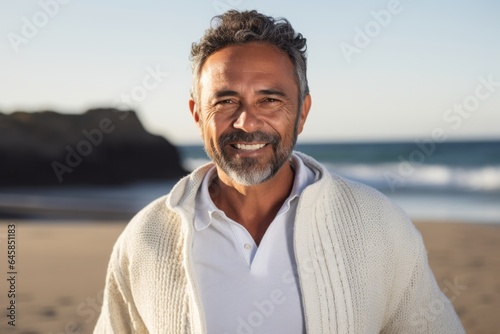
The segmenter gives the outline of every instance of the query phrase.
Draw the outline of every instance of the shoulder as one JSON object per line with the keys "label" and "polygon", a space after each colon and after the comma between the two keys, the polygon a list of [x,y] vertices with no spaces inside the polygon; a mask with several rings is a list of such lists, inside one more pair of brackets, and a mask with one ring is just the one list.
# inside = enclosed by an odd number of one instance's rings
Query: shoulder
{"label": "shoulder", "polygon": [[371,187],[361,183],[347,179],[335,174],[330,174],[330,184],[327,188],[328,197],[339,204],[338,209],[357,217],[353,222],[361,225],[360,227],[368,233],[373,236],[377,235],[387,240],[391,240],[393,245],[397,245],[401,240],[406,240],[412,243],[416,242],[421,243],[421,236],[408,215],[399,205],[377,190]]}
{"label": "shoulder", "polygon": [[139,211],[131,220],[125,229],[122,238],[132,242],[132,240],[141,242],[143,238],[165,238],[168,240],[171,236],[180,234],[182,230],[188,227],[194,216],[195,200],[196,194],[206,173],[212,166],[210,163],[197,169],[177,182],[168,194],[158,198]]}
{"label": "shoulder", "polygon": [[[407,214],[402,208],[376,189],[361,183],[347,179],[336,174],[328,173],[320,180],[322,189],[314,194],[317,205],[316,210],[320,213],[322,220],[334,231],[339,243],[346,253],[364,253],[366,258],[372,259],[365,264],[373,267],[377,262],[387,271],[400,269],[399,274],[402,279],[410,279],[413,268],[416,264],[425,260],[425,247],[420,233],[416,228]],[[391,262],[391,270],[386,266]]]}
{"label": "shoulder", "polygon": [[359,214],[365,216],[371,222],[382,219],[388,219],[391,221],[409,221],[408,217],[404,211],[396,204],[386,196],[377,190],[369,186],[343,177],[337,174],[331,172],[323,165],[312,158],[297,151],[296,153],[306,165],[314,170],[319,180],[305,188],[304,195],[309,205],[313,205],[318,202],[336,209],[337,212],[343,212],[351,214]]}
{"label": "shoulder", "polygon": [[369,220],[378,220],[382,219],[390,221],[397,220],[409,221],[409,217],[406,213],[400,206],[390,199],[384,194],[377,190],[367,185],[351,180],[345,178],[335,174],[330,174],[331,186],[329,189],[334,197],[342,197],[346,201],[351,202],[353,207],[360,211],[363,214],[369,215],[372,218]]}
{"label": "shoulder", "polygon": [[[323,165],[304,154],[297,153],[304,163],[315,171],[319,177],[318,181],[310,185],[304,190],[302,198],[302,209],[310,214],[310,210],[314,210],[326,224],[330,224],[332,228],[336,230],[339,236],[349,239],[353,238],[376,241],[377,247],[382,248],[386,247],[391,250],[400,249],[406,249],[400,255],[422,251],[423,243],[419,233],[404,210],[381,192],[369,186],[343,177],[331,172]],[[373,242],[366,242],[365,245],[373,245]]]}
{"label": "shoulder", "polygon": [[177,215],[167,208],[166,201],[169,195],[164,195],[149,204],[141,210],[132,218],[123,231],[114,246],[114,253],[125,255],[144,251],[145,248],[149,248],[153,244],[159,244],[167,235],[178,234],[179,226]]}
{"label": "shoulder", "polygon": [[144,231],[153,231],[170,220],[174,216],[174,212],[167,207],[167,199],[169,198],[170,194],[159,197],[155,200],[139,211],[131,220],[128,225],[126,229],[127,233],[131,234],[135,234]]}
{"label": "shoulder", "polygon": [[401,282],[409,282],[413,274],[414,268],[426,262],[426,253],[424,243],[421,235],[405,211],[398,205],[382,193],[364,184],[346,179],[333,173],[330,178],[331,186],[328,187],[327,204],[336,208],[333,214],[335,227],[343,244],[347,245],[345,251],[349,253],[361,251],[368,260],[365,264],[373,272],[378,272],[379,277],[387,277],[390,283],[390,278],[397,274]]}

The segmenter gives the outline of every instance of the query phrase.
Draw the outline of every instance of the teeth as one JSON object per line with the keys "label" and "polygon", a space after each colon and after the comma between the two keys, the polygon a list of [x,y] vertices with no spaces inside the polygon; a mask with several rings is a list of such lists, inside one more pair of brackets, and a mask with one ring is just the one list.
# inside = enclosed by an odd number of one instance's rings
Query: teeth
{"label": "teeth", "polygon": [[265,146],[265,144],[257,144],[251,145],[239,144],[235,144],[236,148],[246,150],[256,150],[261,148]]}

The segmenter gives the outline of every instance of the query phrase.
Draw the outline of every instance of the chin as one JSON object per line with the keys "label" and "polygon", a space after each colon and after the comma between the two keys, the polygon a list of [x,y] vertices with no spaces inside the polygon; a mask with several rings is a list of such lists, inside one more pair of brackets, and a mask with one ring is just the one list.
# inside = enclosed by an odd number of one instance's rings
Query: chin
{"label": "chin", "polygon": [[241,172],[237,172],[233,170],[225,171],[228,176],[235,182],[238,184],[246,186],[254,186],[265,182],[272,178],[275,174],[270,166],[267,170],[262,171],[255,171],[243,173]]}

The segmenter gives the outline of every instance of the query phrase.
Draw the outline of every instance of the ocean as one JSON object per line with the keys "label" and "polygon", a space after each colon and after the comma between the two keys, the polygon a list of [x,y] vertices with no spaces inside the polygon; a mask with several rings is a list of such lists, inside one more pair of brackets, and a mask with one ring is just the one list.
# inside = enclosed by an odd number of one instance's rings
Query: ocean
{"label": "ocean", "polygon": [[[385,194],[406,210],[412,219],[421,220],[459,221],[477,223],[500,223],[500,141],[435,142],[362,143],[298,143],[296,150],[309,155],[325,165],[329,171],[373,187]],[[0,217],[21,218],[36,218],[117,219],[127,219],[154,199],[169,192],[176,180],[168,181],[135,183],[130,185],[109,187],[84,186],[57,188],[20,188],[0,189]],[[191,170],[209,161],[201,145],[184,145],[178,147],[185,167]]]}
{"label": "ocean", "polygon": [[[325,165],[329,171],[373,187],[385,194],[405,209],[413,219],[493,223],[500,223],[500,141],[468,141],[439,143],[418,141],[412,142],[369,143],[330,143],[298,144],[296,150],[309,155]],[[202,146],[183,146],[181,150],[186,168],[192,168],[208,161],[204,152]]]}

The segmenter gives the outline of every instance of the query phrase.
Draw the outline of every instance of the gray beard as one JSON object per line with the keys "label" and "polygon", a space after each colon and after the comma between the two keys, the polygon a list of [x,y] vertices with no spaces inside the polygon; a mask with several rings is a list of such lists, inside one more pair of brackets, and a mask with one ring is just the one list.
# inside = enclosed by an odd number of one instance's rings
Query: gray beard
{"label": "gray beard", "polygon": [[[274,177],[279,170],[290,158],[298,136],[299,113],[297,117],[294,128],[293,136],[290,143],[284,144],[278,136],[268,134],[261,132],[247,133],[240,131],[236,131],[226,134],[222,134],[218,140],[218,145],[223,151],[219,153],[216,149],[215,143],[211,140],[207,143],[207,141],[204,142],[204,147],[207,154],[217,166],[235,182],[245,186],[251,186],[260,184]],[[252,158],[234,159],[223,150],[227,144],[236,141],[248,142],[257,141],[266,142],[273,147],[274,154],[267,165],[259,165],[258,159]],[[204,133],[201,134],[205,138]]]}
{"label": "gray beard", "polygon": [[256,159],[248,158],[243,159],[242,163],[232,163],[223,158],[223,162],[218,165],[232,180],[239,184],[246,186],[253,186],[264,182],[272,178],[286,161],[289,157],[289,155],[282,161],[276,161],[273,159],[270,164],[263,166],[258,165]]}
{"label": "gray beard", "polygon": [[[216,151],[214,143],[210,141],[210,149],[205,145],[205,150],[214,163],[236,183],[246,186],[251,186],[260,184],[274,177],[281,167],[290,159],[297,137],[295,134],[289,146],[284,146],[282,142],[276,138],[269,143],[273,148],[274,154],[268,163],[260,164],[257,158],[245,158],[237,159],[232,157],[224,152],[220,153]],[[219,147],[225,147],[224,143],[221,141]]]}
{"label": "gray beard", "polygon": [[269,167],[263,170],[248,170],[244,173],[241,172],[234,169],[228,168],[224,171],[233,181],[239,184],[246,186],[253,186],[264,182],[268,180],[273,177],[277,173],[273,172],[273,170],[270,165]]}

